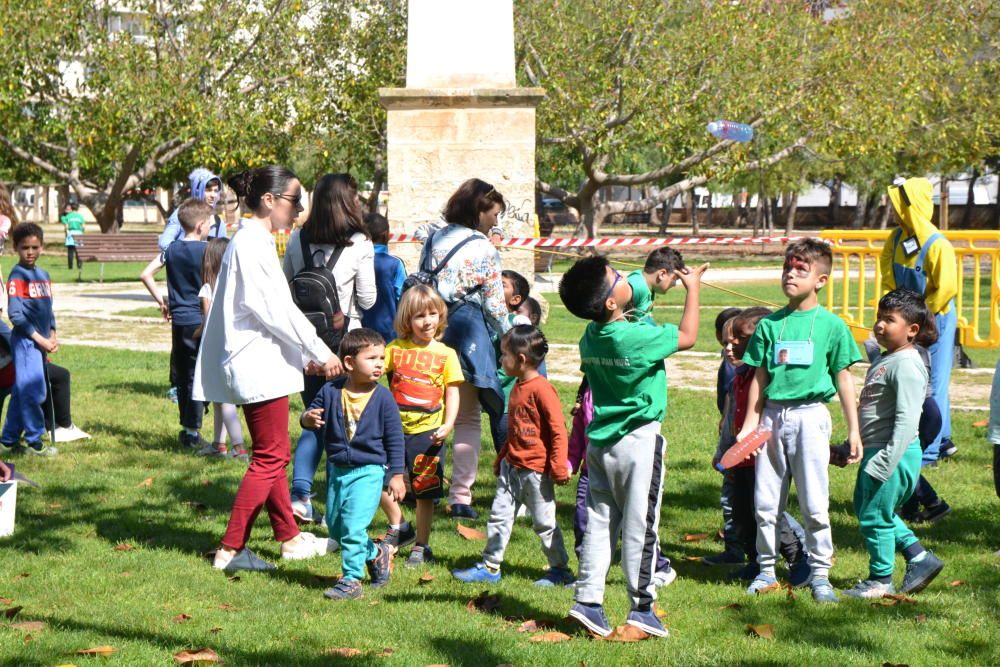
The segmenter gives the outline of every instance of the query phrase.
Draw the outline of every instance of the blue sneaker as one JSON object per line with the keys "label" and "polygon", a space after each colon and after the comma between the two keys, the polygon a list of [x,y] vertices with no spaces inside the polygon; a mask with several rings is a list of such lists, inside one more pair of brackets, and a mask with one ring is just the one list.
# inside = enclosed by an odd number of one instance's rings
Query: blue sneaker
{"label": "blue sneaker", "polygon": [[391,571],[391,563],[394,550],[389,544],[379,542],[375,544],[378,552],[375,558],[366,562],[366,567],[371,580],[371,586],[374,588],[380,588],[389,583]]}
{"label": "blue sneaker", "polygon": [[455,569],[452,573],[455,578],[466,583],[498,583],[501,579],[501,574],[499,570],[491,573],[483,561],[468,569]]}
{"label": "blue sneaker", "polygon": [[764,573],[758,573],[747,589],[747,594],[751,595],[755,595],[760,593],[771,586],[777,584],[776,578],[772,575]]}
{"label": "blue sneaker", "polygon": [[808,563],[808,559],[804,555],[798,561],[789,567],[789,582],[795,588],[801,588],[808,584],[811,574],[811,568]]}
{"label": "blue sneaker", "polygon": [[361,598],[363,594],[363,588],[360,582],[356,580],[342,578],[331,588],[324,591],[324,597],[331,600],[335,601],[357,599]]}
{"label": "blue sneaker", "polygon": [[839,598],[828,579],[824,578],[813,578],[810,583],[812,590],[812,594],[815,601],[821,603],[839,603]]}
{"label": "blue sneaker", "polygon": [[601,637],[606,637],[611,634],[612,629],[607,618],[602,605],[598,604],[589,604],[576,602],[569,612],[569,616],[577,621],[589,631]]}
{"label": "blue sneaker", "polygon": [[658,637],[665,637],[669,635],[668,630],[663,626],[652,607],[645,611],[633,610],[629,613],[626,623],[639,628],[650,635]]}
{"label": "blue sneaker", "polygon": [[535,581],[534,585],[540,587],[565,586],[575,582],[575,577],[570,569],[556,567],[548,570],[543,577]]}
{"label": "blue sneaker", "polygon": [[916,593],[926,588],[943,569],[944,565],[943,561],[934,555],[932,551],[927,551],[925,557],[918,561],[912,560],[908,562],[900,591],[905,594]]}
{"label": "blue sneaker", "polygon": [[746,581],[749,582],[754,580],[760,573],[760,567],[755,561],[727,574],[726,578],[730,580]]}
{"label": "blue sneaker", "polygon": [[291,503],[293,516],[301,523],[317,523],[313,506],[310,500],[311,496],[303,497],[293,498]]}

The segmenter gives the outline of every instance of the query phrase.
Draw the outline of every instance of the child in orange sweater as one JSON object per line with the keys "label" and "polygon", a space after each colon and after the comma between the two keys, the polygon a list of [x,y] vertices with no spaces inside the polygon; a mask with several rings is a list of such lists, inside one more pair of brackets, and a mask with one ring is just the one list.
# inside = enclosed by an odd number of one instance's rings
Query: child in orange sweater
{"label": "child in orange sweater", "polygon": [[510,395],[508,436],[494,466],[497,476],[497,489],[487,527],[487,542],[482,561],[471,568],[452,571],[455,578],[468,583],[498,583],[505,549],[509,540],[518,504],[526,505],[548,561],[550,570],[534,584],[538,586],[565,585],[574,582],[574,577],[568,566],[569,559],[556,518],[554,484],[566,484],[570,478],[567,458],[568,436],[557,391],[538,370],[549,348],[543,333],[532,325],[517,325],[506,333],[501,342],[501,364],[505,373],[518,379]]}

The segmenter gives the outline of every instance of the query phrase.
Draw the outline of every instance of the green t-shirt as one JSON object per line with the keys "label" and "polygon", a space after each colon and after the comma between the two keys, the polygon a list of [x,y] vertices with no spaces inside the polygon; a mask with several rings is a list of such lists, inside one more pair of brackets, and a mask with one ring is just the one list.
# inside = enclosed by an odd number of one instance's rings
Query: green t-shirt
{"label": "green t-shirt", "polygon": [[653,305],[653,295],[647,284],[642,270],[635,270],[628,274],[627,281],[632,290],[632,303],[633,309],[629,314],[629,319],[633,321],[639,321],[646,317],[650,316]]}
{"label": "green t-shirt", "polygon": [[81,213],[73,211],[64,215],[60,218],[60,222],[66,226],[66,234],[65,245],[70,246],[77,245],[73,236],[84,233],[84,228],[85,220]]}
{"label": "green t-shirt", "polygon": [[[765,397],[770,400],[808,402],[827,402],[837,393],[836,374],[862,359],[846,324],[837,316],[819,306],[804,312],[791,311],[787,306],[760,321],[747,347],[743,361],[752,366],[765,368],[771,379],[765,391]],[[812,361],[807,365],[779,363],[775,356],[775,345],[780,342],[810,341],[812,342]]]}
{"label": "green t-shirt", "polygon": [[598,447],[610,446],[632,431],[650,422],[660,421],[665,417],[667,404],[667,387],[664,359],[678,350],[678,328],[672,324],[656,325],[645,322],[631,322],[621,320],[608,324],[589,323],[580,342],[581,369],[586,376],[592,391],[594,410],[593,419],[586,432],[592,445]]}

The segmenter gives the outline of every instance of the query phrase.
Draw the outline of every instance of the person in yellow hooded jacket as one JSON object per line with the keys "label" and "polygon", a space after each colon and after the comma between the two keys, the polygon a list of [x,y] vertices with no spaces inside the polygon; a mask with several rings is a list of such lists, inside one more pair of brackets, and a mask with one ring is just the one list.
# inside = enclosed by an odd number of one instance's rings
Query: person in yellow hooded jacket
{"label": "person in yellow hooded jacket", "polygon": [[[949,456],[958,450],[951,441],[951,418],[949,390],[957,325],[957,317],[954,299],[958,292],[958,275],[954,250],[951,244],[931,221],[933,212],[933,186],[927,178],[898,179],[887,189],[900,225],[891,233],[884,246],[880,257],[881,289],[883,293],[901,287],[923,294],[929,310],[934,315],[938,333],[937,342],[930,347],[932,396],[941,412],[942,429],[924,451],[923,465],[933,463],[941,456]],[[936,494],[930,484],[921,476],[917,491],[903,509],[914,520],[937,520],[951,510]],[[916,515],[920,503],[925,506],[924,516]]]}

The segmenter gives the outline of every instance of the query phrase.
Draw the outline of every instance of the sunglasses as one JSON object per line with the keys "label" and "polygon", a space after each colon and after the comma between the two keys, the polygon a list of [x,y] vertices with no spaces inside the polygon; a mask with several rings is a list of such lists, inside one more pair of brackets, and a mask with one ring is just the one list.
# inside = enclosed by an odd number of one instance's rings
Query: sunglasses
{"label": "sunglasses", "polygon": [[302,202],[302,198],[301,194],[297,195],[293,197],[289,195],[281,193],[283,194],[276,194],[272,195],[276,198],[279,198],[289,202],[298,210],[303,210]]}

